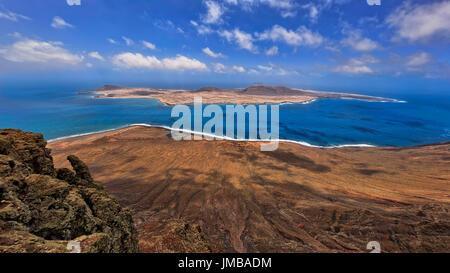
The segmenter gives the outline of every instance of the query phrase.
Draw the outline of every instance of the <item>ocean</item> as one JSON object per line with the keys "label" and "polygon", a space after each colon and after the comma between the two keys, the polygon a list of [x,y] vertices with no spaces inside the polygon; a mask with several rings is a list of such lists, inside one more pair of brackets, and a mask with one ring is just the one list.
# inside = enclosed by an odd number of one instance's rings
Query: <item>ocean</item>
{"label": "ocean", "polygon": [[[318,100],[305,104],[280,104],[279,138],[324,147],[344,145],[357,145],[364,144],[378,146],[397,146],[401,147],[428,144],[450,140],[450,96],[431,94],[390,95],[387,91],[383,96],[400,100],[405,102],[368,102],[352,100]],[[171,126],[176,119],[170,117],[172,107],[151,99],[97,99],[89,95],[79,95],[78,92],[96,88],[97,86],[50,85],[42,87],[20,86],[0,86],[0,128],[13,128],[42,133],[47,140],[88,133],[119,128],[133,124],[145,124],[159,126]]]}

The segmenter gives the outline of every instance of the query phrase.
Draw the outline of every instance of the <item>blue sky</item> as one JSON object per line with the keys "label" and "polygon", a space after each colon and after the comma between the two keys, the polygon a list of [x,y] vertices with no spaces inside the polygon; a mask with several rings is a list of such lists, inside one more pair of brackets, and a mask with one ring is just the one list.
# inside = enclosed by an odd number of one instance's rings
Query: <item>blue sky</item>
{"label": "blue sky", "polygon": [[126,83],[173,87],[212,85],[223,87],[242,87],[256,82],[322,90],[380,92],[450,92],[449,83],[450,1],[379,1],[381,5],[369,5],[366,0],[192,0],[188,1],[176,0],[155,1],[143,0],[0,0],[0,79],[8,81],[87,81],[122,84]]}

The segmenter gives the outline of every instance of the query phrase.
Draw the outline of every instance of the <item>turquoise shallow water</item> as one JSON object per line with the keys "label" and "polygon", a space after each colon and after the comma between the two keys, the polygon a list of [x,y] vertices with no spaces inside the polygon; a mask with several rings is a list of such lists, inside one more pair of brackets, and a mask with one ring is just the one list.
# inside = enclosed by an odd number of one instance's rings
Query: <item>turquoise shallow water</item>
{"label": "turquoise shallow water", "polygon": [[[450,140],[450,97],[446,95],[421,95],[385,96],[407,101],[407,103],[387,103],[346,100],[318,100],[308,104],[286,104],[280,106],[280,138],[306,142],[314,145],[325,146],[352,144],[367,144],[381,146],[410,146]],[[77,95],[78,91],[88,89],[79,87],[48,85],[40,88],[0,86],[0,128],[15,128],[42,133],[46,139],[50,139],[122,127],[130,124],[143,123],[154,125],[171,126],[176,119],[170,117],[171,108],[151,99],[95,99],[88,95]]]}

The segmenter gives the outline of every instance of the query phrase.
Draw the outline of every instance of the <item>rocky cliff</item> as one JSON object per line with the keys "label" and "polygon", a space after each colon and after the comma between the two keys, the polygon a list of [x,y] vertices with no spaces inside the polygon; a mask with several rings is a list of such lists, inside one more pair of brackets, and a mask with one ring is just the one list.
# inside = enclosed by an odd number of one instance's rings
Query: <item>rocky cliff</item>
{"label": "rocky cliff", "polygon": [[67,157],[74,171],[64,168],[55,170],[50,152],[46,147],[46,142],[40,134],[24,132],[18,130],[6,129],[0,131],[0,252],[71,252],[68,243],[80,246],[82,252],[138,252],[137,233],[130,212],[121,208],[118,202],[108,195],[101,184],[93,180],[86,165],[75,156]]}

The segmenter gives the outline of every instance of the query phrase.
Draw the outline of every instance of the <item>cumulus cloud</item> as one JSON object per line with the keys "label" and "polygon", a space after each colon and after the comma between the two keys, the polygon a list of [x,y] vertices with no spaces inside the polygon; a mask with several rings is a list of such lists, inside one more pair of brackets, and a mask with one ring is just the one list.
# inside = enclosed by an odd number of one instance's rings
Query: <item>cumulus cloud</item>
{"label": "cumulus cloud", "polygon": [[92,58],[102,61],[104,61],[104,58],[97,52],[90,52],[88,55]]}
{"label": "cumulus cloud", "polygon": [[76,55],[61,47],[63,43],[59,42],[41,41],[24,38],[8,46],[0,48],[0,56],[8,61],[20,63],[30,62],[35,63],[54,63],[77,64],[83,61],[83,56]]}
{"label": "cumulus cloud", "polygon": [[221,18],[224,12],[224,7],[217,3],[217,2],[211,0],[208,0],[204,1],[205,6],[206,4],[207,11],[206,15],[203,16],[203,22],[206,24],[212,24],[219,23],[221,22]]}
{"label": "cumulus cloud", "polygon": [[278,55],[278,47],[276,46],[274,46],[270,48],[265,51],[265,54],[268,56],[273,56]]}
{"label": "cumulus cloud", "polygon": [[142,43],[144,46],[145,47],[149,49],[154,50],[156,49],[156,46],[155,45],[151,43],[146,41],[142,41]]}
{"label": "cumulus cloud", "polygon": [[375,71],[370,65],[370,64],[374,64],[379,62],[379,60],[371,55],[364,55],[359,58],[351,58],[345,63],[337,66],[332,69],[335,73],[336,72],[347,74],[370,74],[375,73]]}
{"label": "cumulus cloud", "polygon": [[72,28],[73,26],[65,21],[65,20],[58,16],[55,16],[52,21],[51,26],[54,28],[60,29],[65,28]]}
{"label": "cumulus cloud", "polygon": [[154,56],[145,56],[138,53],[134,53],[126,52],[113,56],[112,60],[113,64],[119,67],[130,68],[142,68],[164,70],[194,70],[203,71],[208,70],[207,66],[203,63],[195,59],[191,59],[186,57],[182,55],[178,55],[172,58],[165,58],[160,60]]}
{"label": "cumulus cloud", "polygon": [[207,47],[202,50],[202,51],[209,56],[213,58],[223,58],[224,56],[224,55],[220,53],[216,53],[212,51],[212,50]]}
{"label": "cumulus cloud", "polygon": [[241,73],[245,72],[245,68],[241,66],[234,65],[233,67],[232,65],[232,70],[236,71],[237,72]]}
{"label": "cumulus cloud", "polygon": [[122,36],[122,38],[125,42],[127,46],[130,46],[134,44],[134,41],[131,39],[124,36]]}
{"label": "cumulus cloud", "polygon": [[17,13],[12,12],[8,10],[3,10],[5,11],[0,11],[0,18],[1,18],[15,22],[17,22],[21,19],[28,20],[32,20],[28,17]]}
{"label": "cumulus cloud", "polygon": [[246,70],[243,66],[235,65],[229,67],[221,63],[213,63],[212,66],[213,71],[217,73],[242,73],[246,72]]}
{"label": "cumulus cloud", "polygon": [[325,39],[318,33],[313,32],[304,26],[299,27],[297,30],[288,30],[278,25],[274,25],[271,29],[269,29],[264,32],[257,35],[260,40],[265,40],[280,41],[292,46],[308,46],[315,47],[320,45]]}
{"label": "cumulus cloud", "polygon": [[66,0],[66,1],[69,6],[73,6],[75,5],[80,6],[81,4],[81,0]]}
{"label": "cumulus cloud", "polygon": [[109,43],[113,44],[117,44],[117,42],[113,39],[109,38],[107,39]]}
{"label": "cumulus cloud", "polygon": [[378,49],[382,48],[381,47],[378,43],[368,38],[362,37],[361,33],[358,31],[351,31],[346,33],[348,34],[347,38],[346,38],[341,41],[341,44],[345,46],[353,49],[359,51],[365,52],[372,51]]}
{"label": "cumulus cloud", "polygon": [[217,33],[222,37],[223,37],[229,42],[233,42],[237,44],[240,48],[245,49],[253,53],[257,53],[258,52],[258,48],[253,44],[254,40],[253,36],[250,34],[240,30],[237,28],[229,32],[228,30],[220,31]]}
{"label": "cumulus cloud", "polygon": [[419,5],[413,5],[411,2],[407,2],[399,7],[387,17],[386,21],[389,27],[395,30],[395,35],[392,40],[406,40],[410,42],[426,41],[435,36],[440,36],[448,38],[450,35],[450,1],[446,0],[441,2],[428,3]]}
{"label": "cumulus cloud", "polygon": [[227,69],[227,67],[221,63],[213,63],[212,66],[214,72],[219,73],[226,73]]}

